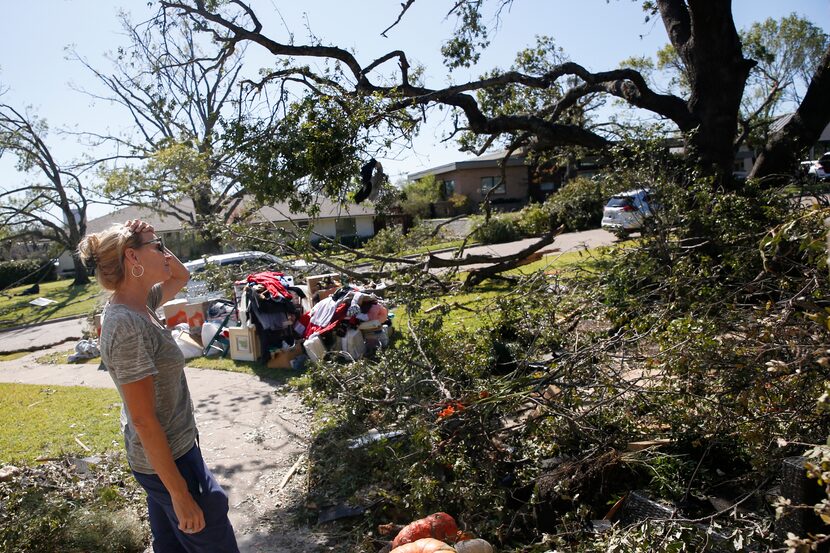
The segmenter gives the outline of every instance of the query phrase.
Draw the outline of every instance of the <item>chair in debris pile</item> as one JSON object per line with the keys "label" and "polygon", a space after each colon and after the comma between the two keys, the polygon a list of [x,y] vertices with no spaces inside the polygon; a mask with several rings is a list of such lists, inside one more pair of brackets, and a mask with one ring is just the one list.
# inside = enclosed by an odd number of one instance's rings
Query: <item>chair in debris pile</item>
{"label": "chair in debris pile", "polygon": [[222,331],[227,325],[231,317],[235,314],[239,320],[238,307],[234,300],[220,299],[216,299],[213,304],[220,303],[233,307],[227,312],[221,323],[212,337],[204,346],[203,355],[207,356],[214,344],[222,350],[221,357],[226,357],[230,348],[230,341],[222,335]]}

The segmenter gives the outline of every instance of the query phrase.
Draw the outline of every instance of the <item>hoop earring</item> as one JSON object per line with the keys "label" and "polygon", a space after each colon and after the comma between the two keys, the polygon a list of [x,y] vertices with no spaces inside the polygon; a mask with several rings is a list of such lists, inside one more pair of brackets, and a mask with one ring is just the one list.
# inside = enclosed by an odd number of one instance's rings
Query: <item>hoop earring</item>
{"label": "hoop earring", "polygon": [[[144,267],[141,265],[135,265],[131,267],[131,273],[134,278],[138,278],[142,277],[145,271]],[[142,271],[138,274],[136,274],[136,270],[137,266]]]}

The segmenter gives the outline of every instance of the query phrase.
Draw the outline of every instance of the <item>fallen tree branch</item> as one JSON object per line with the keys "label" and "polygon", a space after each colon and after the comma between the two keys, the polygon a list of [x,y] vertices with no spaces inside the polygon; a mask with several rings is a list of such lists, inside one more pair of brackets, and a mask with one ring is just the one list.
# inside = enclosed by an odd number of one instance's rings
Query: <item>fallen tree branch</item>
{"label": "fallen tree branch", "polygon": [[556,229],[550,231],[543,236],[540,240],[515,254],[494,259],[494,265],[471,271],[470,271],[464,284],[466,288],[472,287],[487,279],[506,271],[517,267],[523,264],[526,258],[552,243],[556,237],[564,231],[564,226],[561,226]]}

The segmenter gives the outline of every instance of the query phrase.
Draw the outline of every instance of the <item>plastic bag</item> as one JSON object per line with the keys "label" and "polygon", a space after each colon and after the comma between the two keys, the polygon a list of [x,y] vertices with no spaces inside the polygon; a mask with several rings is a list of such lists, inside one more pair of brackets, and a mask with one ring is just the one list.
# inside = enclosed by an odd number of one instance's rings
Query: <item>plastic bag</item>
{"label": "plastic bag", "polygon": [[189,359],[202,356],[202,348],[194,339],[190,337],[188,324],[180,324],[173,328],[171,332],[173,338],[186,360]]}
{"label": "plastic bag", "polygon": [[361,331],[356,329],[349,329],[344,337],[341,338],[341,348],[343,352],[347,353],[350,358],[355,361],[361,358],[366,353],[366,345]]}
{"label": "plastic bag", "polygon": [[67,359],[68,363],[73,363],[77,361],[95,358],[100,356],[100,352],[96,340],[90,340],[82,339],[75,346],[75,353],[69,355]]}
{"label": "plastic bag", "polygon": [[304,341],[303,346],[310,361],[313,363],[320,361],[325,356],[326,350],[319,336],[315,335]]}

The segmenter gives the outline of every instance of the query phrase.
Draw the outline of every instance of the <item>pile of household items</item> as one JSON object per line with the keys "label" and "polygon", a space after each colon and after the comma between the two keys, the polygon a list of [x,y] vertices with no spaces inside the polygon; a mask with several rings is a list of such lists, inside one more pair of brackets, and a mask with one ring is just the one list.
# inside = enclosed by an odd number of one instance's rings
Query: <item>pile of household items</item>
{"label": "pile of household items", "polygon": [[351,284],[336,274],[309,276],[305,285],[295,285],[293,277],[270,271],[251,274],[234,284],[234,299],[174,300],[162,306],[167,326],[174,329],[174,337],[187,358],[203,355],[228,355],[235,360],[258,361],[271,368],[299,368],[308,360],[316,362],[329,355],[353,361],[388,345],[392,316],[382,298],[383,287],[362,287]]}

